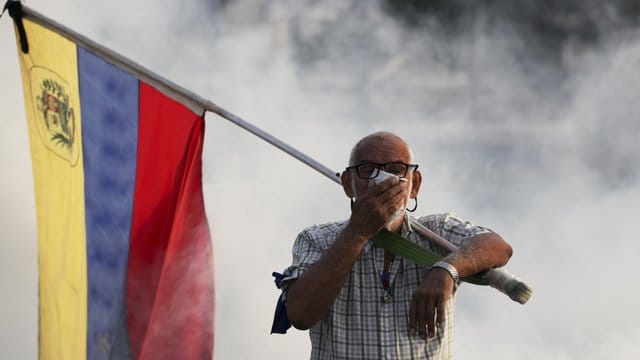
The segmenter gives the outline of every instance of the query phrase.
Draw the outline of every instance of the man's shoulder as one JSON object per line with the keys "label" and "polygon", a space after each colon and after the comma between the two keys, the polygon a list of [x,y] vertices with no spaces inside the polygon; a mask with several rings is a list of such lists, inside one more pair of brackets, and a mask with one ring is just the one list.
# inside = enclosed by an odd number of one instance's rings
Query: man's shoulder
{"label": "man's shoulder", "polygon": [[455,217],[454,213],[449,212],[441,213],[425,215],[419,217],[414,220],[419,223],[430,228],[436,227],[437,225],[446,222],[448,218]]}
{"label": "man's shoulder", "polygon": [[492,230],[486,227],[474,225],[469,221],[461,219],[451,212],[445,213],[423,216],[415,220],[418,221],[417,222],[443,237],[447,240],[459,246],[467,239],[475,235],[483,233],[492,232]]}
{"label": "man's shoulder", "polygon": [[490,231],[486,228],[474,225],[470,222],[462,219],[451,212],[447,212],[445,213],[441,213],[422,216],[413,220],[433,231],[443,235],[448,232],[452,232],[459,233],[459,235],[465,234],[469,234],[477,232]]}
{"label": "man's shoulder", "polygon": [[299,233],[308,237],[315,238],[331,236],[335,236],[341,232],[345,227],[348,222],[346,219],[341,221],[334,221],[318,224],[316,224],[306,227]]}
{"label": "man's shoulder", "polygon": [[334,221],[325,223],[312,225],[305,228],[298,234],[296,241],[296,246],[311,246],[320,249],[327,249],[335,240],[345,227],[348,221]]}

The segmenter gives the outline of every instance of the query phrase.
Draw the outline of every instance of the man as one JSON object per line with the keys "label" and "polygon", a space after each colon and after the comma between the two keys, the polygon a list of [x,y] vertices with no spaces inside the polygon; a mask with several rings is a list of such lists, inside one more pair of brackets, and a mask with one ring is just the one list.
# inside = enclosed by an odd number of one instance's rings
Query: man
{"label": "man", "polygon": [[[417,197],[422,178],[409,147],[399,136],[386,132],[377,132],[362,139],[353,147],[348,168],[340,175],[344,191],[352,200],[352,212],[349,220],[310,227],[300,233],[293,247],[293,264],[285,270],[279,286],[283,289],[288,319],[299,330],[309,329],[312,345],[311,359],[446,359],[451,357],[451,333],[453,322],[452,298],[457,286],[458,279],[505,265],[511,256],[511,247],[497,234],[485,228],[471,225],[448,214],[426,216],[417,220],[460,248],[457,252],[447,254],[445,250],[431,243],[412,230],[404,211],[409,200]],[[383,227],[444,256],[438,266],[427,269],[372,245],[368,240]],[[378,178],[385,173],[396,175],[382,181]]]}

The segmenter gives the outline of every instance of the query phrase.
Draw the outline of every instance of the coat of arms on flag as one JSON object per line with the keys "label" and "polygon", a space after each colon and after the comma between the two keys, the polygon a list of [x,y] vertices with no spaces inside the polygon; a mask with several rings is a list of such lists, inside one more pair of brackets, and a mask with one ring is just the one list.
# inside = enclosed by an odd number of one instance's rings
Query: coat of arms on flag
{"label": "coat of arms on flag", "polygon": [[75,113],[75,107],[71,101],[77,103],[77,99],[70,99],[67,82],[51,70],[40,67],[33,67],[29,72],[31,92],[31,100],[34,104],[33,108],[37,109],[36,120],[38,131],[42,139],[49,149],[66,160],[73,166],[78,161],[78,148],[75,139],[76,134]]}

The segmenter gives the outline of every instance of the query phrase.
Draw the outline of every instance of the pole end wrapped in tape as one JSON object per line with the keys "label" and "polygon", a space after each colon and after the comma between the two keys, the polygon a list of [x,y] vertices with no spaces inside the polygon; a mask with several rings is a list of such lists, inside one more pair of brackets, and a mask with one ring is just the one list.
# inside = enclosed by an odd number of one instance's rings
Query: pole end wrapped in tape
{"label": "pole end wrapped in tape", "polygon": [[522,281],[506,271],[502,269],[493,269],[486,273],[490,287],[493,287],[509,296],[513,300],[521,304],[524,304],[531,298],[533,291],[531,287]]}

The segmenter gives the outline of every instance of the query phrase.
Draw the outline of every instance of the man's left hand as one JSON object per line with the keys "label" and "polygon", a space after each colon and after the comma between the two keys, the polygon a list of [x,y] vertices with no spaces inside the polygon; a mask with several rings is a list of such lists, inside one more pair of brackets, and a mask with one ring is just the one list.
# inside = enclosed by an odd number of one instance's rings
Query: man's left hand
{"label": "man's left hand", "polygon": [[423,339],[427,339],[427,331],[429,337],[435,336],[435,331],[436,323],[439,328],[444,323],[446,315],[446,307],[453,294],[454,286],[454,281],[452,277],[446,270],[439,268],[433,268],[427,274],[419,286],[414,292],[411,300],[409,318],[411,334],[415,334],[416,330]]}

